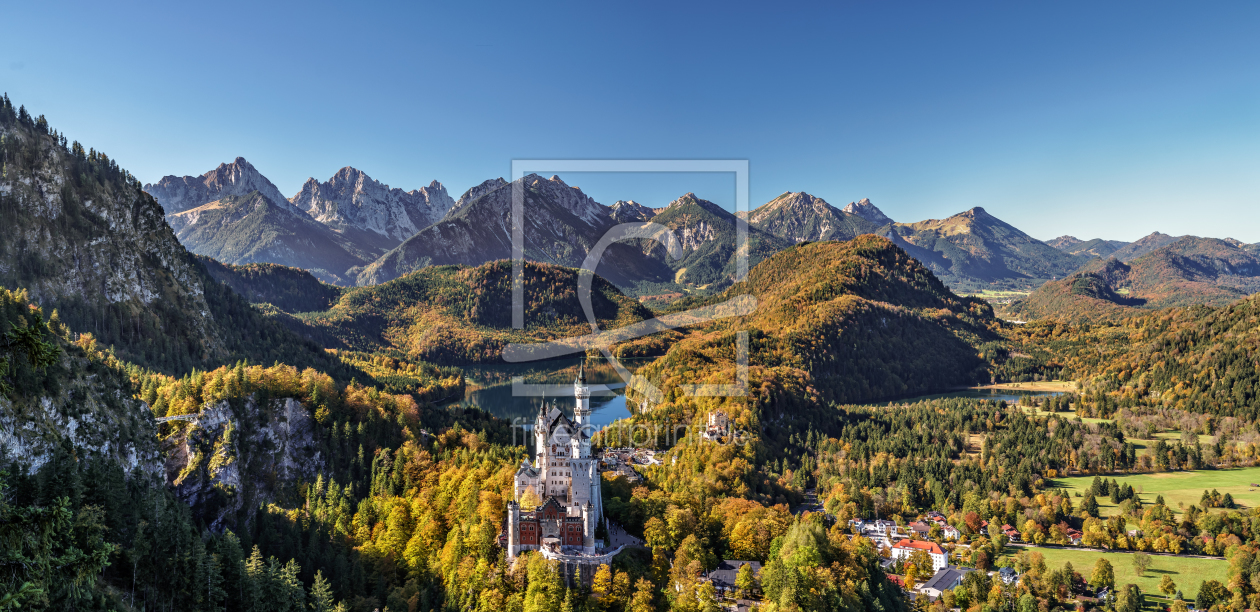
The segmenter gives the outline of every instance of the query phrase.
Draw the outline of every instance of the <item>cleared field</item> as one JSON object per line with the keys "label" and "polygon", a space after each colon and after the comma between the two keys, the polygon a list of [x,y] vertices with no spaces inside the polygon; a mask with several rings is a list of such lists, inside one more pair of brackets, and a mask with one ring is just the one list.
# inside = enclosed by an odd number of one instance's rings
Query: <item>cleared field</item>
{"label": "cleared field", "polygon": [[[1056,415],[1063,419],[1075,421],[1078,417],[1074,411],[1062,411],[1054,412],[1038,409],[1026,409],[1027,414],[1034,414],[1037,416],[1045,416]],[[1112,419],[1106,419],[1085,417],[1080,419],[1082,422],[1095,424],[1100,423],[1110,423],[1115,421]]]}
{"label": "cleared field", "polygon": [[978,386],[972,388],[979,389],[990,389],[1047,392],[1068,392],[1076,390],[1076,383],[1072,381],[1039,381],[1037,382],[1029,382],[999,383],[995,384]]}
{"label": "cleared field", "polygon": [[1098,557],[1105,557],[1113,567],[1116,585],[1135,584],[1149,597],[1163,597],[1158,586],[1163,575],[1169,575],[1188,602],[1194,600],[1203,581],[1213,579],[1226,583],[1228,579],[1228,562],[1222,559],[1208,559],[1151,555],[1151,565],[1144,576],[1138,577],[1132,563],[1132,553],[1111,552],[1107,553],[1074,549],[1028,547],[1024,548],[1012,548],[1014,555],[1021,550],[1036,551],[1043,554],[1048,568],[1059,568],[1066,562],[1071,562],[1075,571],[1081,573],[1087,580]]}
{"label": "cleared field", "polygon": [[[1251,487],[1250,483],[1260,483],[1260,467],[1238,468],[1240,469],[1188,471],[1132,475],[1114,475],[1105,477],[1121,483],[1127,483],[1137,491],[1143,503],[1153,503],[1157,495],[1163,495],[1166,505],[1179,513],[1182,506],[1197,504],[1205,490],[1217,489],[1221,494],[1230,493],[1237,504],[1245,508],[1260,507],[1260,487]],[[1054,486],[1066,488],[1070,494],[1087,491],[1092,482],[1093,476],[1056,479]],[[1109,498],[1102,496],[1096,498],[1103,516],[1114,514],[1118,508],[1110,503]],[[1080,500],[1074,497],[1073,501],[1079,508]]]}

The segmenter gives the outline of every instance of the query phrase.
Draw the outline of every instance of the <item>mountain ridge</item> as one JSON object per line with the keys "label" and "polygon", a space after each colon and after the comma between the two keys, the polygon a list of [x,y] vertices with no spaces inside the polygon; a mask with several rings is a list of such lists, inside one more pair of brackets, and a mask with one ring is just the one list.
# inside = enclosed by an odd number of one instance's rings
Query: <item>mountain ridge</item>
{"label": "mountain ridge", "polygon": [[1185,237],[1126,262],[1114,257],[1092,260],[1068,278],[1047,283],[1005,310],[1003,314],[1028,320],[1047,318],[1074,320],[1111,320],[1150,310],[1194,305],[1223,306],[1260,291],[1260,256],[1226,240],[1192,237]]}
{"label": "mountain ridge", "polygon": [[819,198],[805,192],[786,192],[750,212],[749,219],[750,225],[793,243],[808,241],[847,240],[863,234],[876,232],[880,225],[859,214],[838,209]]}

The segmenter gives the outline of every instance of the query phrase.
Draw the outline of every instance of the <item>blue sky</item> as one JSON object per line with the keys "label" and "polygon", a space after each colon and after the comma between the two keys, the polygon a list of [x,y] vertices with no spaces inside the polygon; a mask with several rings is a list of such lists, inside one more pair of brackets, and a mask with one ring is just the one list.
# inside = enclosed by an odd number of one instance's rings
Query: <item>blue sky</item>
{"label": "blue sky", "polygon": [[[753,206],[786,191],[808,191],[838,206],[867,196],[897,221],[940,218],[978,205],[1042,240],[1064,234],[1132,240],[1153,231],[1260,240],[1260,4],[1086,3],[872,3],[809,5],[668,2],[319,4],[25,3],[7,6],[5,36],[0,38],[0,89],[74,139],[108,153],[145,182],[170,174],[200,174],[240,154],[291,195],[308,176],[324,179],[349,164],[392,186],[412,189],[437,178],[456,195],[484,179],[508,175],[512,158],[748,158]],[[604,203],[631,198],[657,207],[689,190],[729,206],[733,191],[724,177],[693,177],[694,181],[587,175],[566,177]]]}

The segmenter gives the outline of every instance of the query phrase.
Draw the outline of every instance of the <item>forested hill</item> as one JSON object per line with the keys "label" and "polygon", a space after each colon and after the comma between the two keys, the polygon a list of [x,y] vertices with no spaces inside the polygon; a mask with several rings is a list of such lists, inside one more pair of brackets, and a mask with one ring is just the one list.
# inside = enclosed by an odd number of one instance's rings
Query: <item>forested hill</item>
{"label": "forested hill", "polygon": [[[315,334],[334,339],[329,348],[347,348],[358,351],[385,351],[409,358],[444,364],[500,362],[502,349],[508,342],[537,342],[589,334],[591,330],[578,298],[578,270],[547,264],[524,261],[525,305],[524,330],[512,330],[511,262],[499,260],[478,266],[431,266],[383,284],[349,290],[326,311],[303,313],[299,318]],[[652,317],[650,311],[597,275],[592,286],[592,307],[602,329],[614,329]]]}
{"label": "forested hill", "polygon": [[[734,370],[733,351],[735,331],[749,329],[751,365],[765,379],[797,380],[825,401],[858,402],[901,396],[991,380],[993,364],[978,355],[983,344],[1000,342],[1000,325],[986,301],[955,296],[925,267],[885,238],[868,235],[846,242],[805,243],[777,254],[754,267],[746,281],[735,284],[721,299],[749,293],[757,298],[757,310],[751,315],[710,324],[673,346],[667,355],[645,368],[646,377],[672,387],[682,383],[729,381]],[[807,393],[793,401],[807,401]]]}
{"label": "forested hill", "polygon": [[253,304],[270,304],[287,313],[295,313],[327,310],[345,291],[341,288],[321,281],[305,270],[277,264],[259,263],[240,265],[225,264],[208,257],[196,256],[212,277],[227,286]]}
{"label": "forested hill", "polygon": [[1089,404],[1085,414],[1102,416],[1114,414],[1117,410],[1142,406],[1170,408],[1208,414],[1239,417],[1253,422],[1260,417],[1260,296],[1252,296],[1223,307],[1200,306],[1168,309],[1104,323],[1070,325],[1050,321],[1020,327],[1019,335],[1029,351],[1044,350],[1055,356],[1061,378],[1079,380],[1086,393],[1083,399]]}
{"label": "forested hill", "polygon": [[0,179],[0,215],[7,227],[0,235],[0,286],[26,289],[31,299],[77,332],[90,332],[102,347],[112,347],[120,359],[175,375],[242,360],[265,363],[280,361],[301,367],[311,366],[349,379],[352,373],[316,346],[256,312],[248,302],[214,279],[179,242],[163,218],[163,210],[134,177],[106,155],[73,142],[49,127],[48,122],[14,106],[5,96],[0,102],[0,158],[6,171]]}

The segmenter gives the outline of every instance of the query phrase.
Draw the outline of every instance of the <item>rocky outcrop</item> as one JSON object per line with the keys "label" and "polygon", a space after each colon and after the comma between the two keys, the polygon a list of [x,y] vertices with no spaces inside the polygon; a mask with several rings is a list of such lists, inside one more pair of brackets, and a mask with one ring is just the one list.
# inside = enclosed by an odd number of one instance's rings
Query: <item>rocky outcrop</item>
{"label": "rocky outcrop", "polygon": [[158,475],[161,470],[154,419],[147,405],[133,397],[127,375],[116,361],[94,348],[94,342],[83,337],[79,345],[58,336],[52,340],[60,349],[57,361],[37,374],[45,380],[28,381],[18,392],[0,395],[0,467],[15,461],[18,468],[34,473],[51,460],[59,449],[70,446],[81,460],[115,462],[128,474]]}
{"label": "rocky outcrop", "polygon": [[278,399],[261,406],[251,394],[242,400],[226,401],[205,405],[189,423],[174,421],[169,426],[175,430],[163,442],[167,483],[175,489],[177,496],[196,510],[211,513],[202,517],[213,530],[231,527],[240,509],[270,502],[291,492],[300,481],[311,481],[324,468],[324,459],[320,452],[315,423],[301,403],[291,398]]}
{"label": "rocky outcrop", "polygon": [[335,228],[349,227],[373,232],[391,239],[397,244],[424,228],[439,220],[456,204],[441,183],[433,181],[426,187],[410,191],[390,187],[347,165],[322,184],[311,177],[290,201],[296,207],[304,211],[317,221]]}
{"label": "rocky outcrop", "polygon": [[279,192],[278,188],[243,157],[237,157],[231,164],[223,164],[200,176],[166,176],[156,183],[144,185],[144,190],[155,197],[168,215],[191,209],[230,196],[241,196],[256,191],[272,201],[288,207],[288,200]]}

